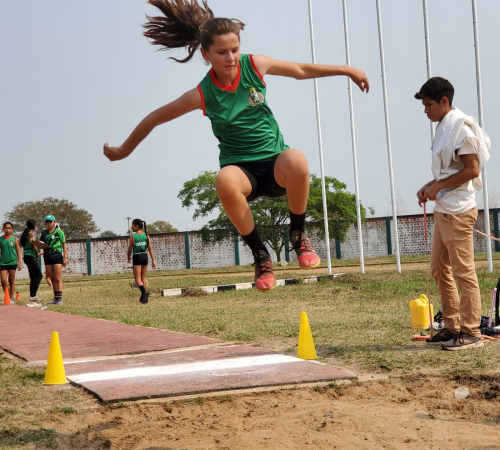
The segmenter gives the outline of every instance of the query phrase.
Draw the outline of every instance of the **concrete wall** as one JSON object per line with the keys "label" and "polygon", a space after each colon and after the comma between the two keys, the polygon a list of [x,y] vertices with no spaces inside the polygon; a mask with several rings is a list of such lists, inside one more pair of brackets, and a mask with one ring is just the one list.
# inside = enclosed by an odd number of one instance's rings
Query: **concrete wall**
{"label": "concrete wall", "polygon": [[[68,241],[69,264],[62,272],[66,275],[88,275],[87,246],[90,241],[91,259],[91,273],[98,275],[115,273],[132,272],[132,267],[127,261],[128,237],[118,237]],[[190,262],[191,268],[196,269],[230,266],[235,265],[235,244],[232,238],[215,245],[203,245],[201,238],[197,232],[188,232]],[[434,220],[432,214],[427,216],[427,225],[429,241],[425,247],[423,215],[402,216],[398,218],[398,230],[400,255],[430,254]],[[169,233],[150,236],[158,270],[186,269],[186,233]],[[388,254],[387,218],[370,218],[362,225],[363,249],[365,258],[384,256]],[[344,243],[340,243],[341,259],[359,258],[357,227],[351,227]],[[240,239],[238,244],[240,265],[252,264],[253,260],[250,250]],[[325,241],[312,234],[309,241],[323,260],[326,256]],[[486,252],[486,238],[474,232],[474,252]],[[484,232],[484,213],[480,211],[475,228]],[[392,253],[395,254],[395,238],[394,225],[390,219]],[[332,259],[336,259],[336,243],[333,239],[330,243],[330,252]],[[24,279],[29,277],[26,266],[15,278]],[[296,261],[295,251],[290,251],[289,261]],[[493,211],[490,211],[490,227],[493,234]],[[273,262],[277,258],[272,254]],[[495,245],[492,240],[492,251]],[[286,257],[283,252],[282,259]]]}

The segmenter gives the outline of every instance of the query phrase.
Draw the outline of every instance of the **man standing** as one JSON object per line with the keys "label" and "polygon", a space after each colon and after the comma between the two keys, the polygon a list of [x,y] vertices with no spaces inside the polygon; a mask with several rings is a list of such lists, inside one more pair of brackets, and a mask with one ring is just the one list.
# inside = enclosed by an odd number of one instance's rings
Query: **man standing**
{"label": "man standing", "polygon": [[[483,346],[479,329],[481,317],[481,297],[474,262],[473,227],[476,222],[478,213],[474,192],[482,187],[480,172],[489,158],[490,139],[479,126],[474,118],[466,115],[452,104],[455,89],[448,80],[440,77],[433,77],[426,82],[415,96],[424,106],[424,111],[430,120],[438,123],[432,149],[432,163],[431,168],[434,178],[417,192],[418,201],[420,206],[429,200],[437,202],[434,210],[435,226],[431,254],[431,273],[436,282],[440,294],[445,328],[426,342],[433,343],[440,343],[444,350],[458,350]],[[460,288],[460,297],[455,282],[455,278]]]}

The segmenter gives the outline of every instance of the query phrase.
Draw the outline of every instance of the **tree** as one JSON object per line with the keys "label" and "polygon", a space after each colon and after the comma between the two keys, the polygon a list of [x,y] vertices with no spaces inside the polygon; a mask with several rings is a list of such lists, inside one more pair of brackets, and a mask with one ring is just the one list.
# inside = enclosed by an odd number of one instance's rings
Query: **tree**
{"label": "tree", "polygon": [[[335,178],[325,176],[326,199],[327,205],[327,214],[330,238],[344,242],[350,226],[355,224],[357,220],[356,205],[356,196],[346,191],[346,185]],[[313,229],[317,232],[320,237],[325,238],[324,228],[321,180],[322,179],[311,173],[311,184],[308,202],[306,228]],[[366,210],[361,204],[360,209],[362,222],[365,222]]]}
{"label": "tree", "polygon": [[[223,211],[214,186],[216,171],[205,171],[195,178],[184,183],[183,187],[178,196],[182,201],[182,206],[188,208],[196,205],[193,216],[193,220],[218,212],[218,216],[210,221],[200,229],[200,234],[203,242],[208,243],[220,242],[228,238],[228,229],[230,234],[238,233]],[[281,259],[281,252],[284,246],[288,244],[288,233],[287,224],[289,220],[289,214],[288,203],[285,196],[277,198],[260,197],[249,204],[263,242],[267,243],[276,254],[278,263]],[[346,185],[334,178],[325,177],[327,203],[330,237],[338,239],[343,242],[349,227],[357,221],[355,195],[345,191]],[[321,191],[321,180],[311,173],[311,184],[306,221],[306,227],[317,232],[320,237],[324,237],[322,196]],[[361,207],[362,220],[365,220],[365,208]]]}
{"label": "tree", "polygon": [[175,228],[168,222],[160,220],[158,220],[150,224],[147,224],[147,230],[148,234],[152,234],[169,233],[175,232],[179,231]]}
{"label": "tree", "polygon": [[49,214],[53,215],[63,231],[67,239],[78,239],[91,237],[92,234],[100,231],[96,225],[91,214],[84,209],[80,209],[74,204],[64,199],[58,199],[49,197],[41,200],[19,203],[13,207],[11,211],[6,213],[4,217],[6,221],[12,222],[16,232],[24,230],[27,220],[31,218],[36,220],[39,227],[43,229],[44,217]]}
{"label": "tree", "polygon": [[108,230],[101,232],[99,236],[97,237],[103,238],[118,237],[118,234],[111,230]]}

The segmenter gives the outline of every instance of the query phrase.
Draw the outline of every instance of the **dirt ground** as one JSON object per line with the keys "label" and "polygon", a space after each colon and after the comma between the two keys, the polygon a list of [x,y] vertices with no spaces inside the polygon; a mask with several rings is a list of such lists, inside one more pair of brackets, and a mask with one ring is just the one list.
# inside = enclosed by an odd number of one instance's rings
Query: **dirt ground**
{"label": "dirt ground", "polygon": [[[13,402],[0,402],[0,411],[7,411],[14,406],[17,413],[4,415],[1,420],[3,429],[56,430],[58,449],[147,449],[151,450],[212,449],[453,449],[500,449],[500,379],[498,374],[468,377],[445,376],[429,372],[423,373],[391,375],[361,374],[359,381],[305,386],[261,392],[223,393],[213,396],[160,400],[103,405],[82,390],[71,385],[55,386],[30,386]],[[455,400],[454,390],[461,385],[470,387],[470,396],[464,400]],[[21,448],[46,448],[32,443]]]}

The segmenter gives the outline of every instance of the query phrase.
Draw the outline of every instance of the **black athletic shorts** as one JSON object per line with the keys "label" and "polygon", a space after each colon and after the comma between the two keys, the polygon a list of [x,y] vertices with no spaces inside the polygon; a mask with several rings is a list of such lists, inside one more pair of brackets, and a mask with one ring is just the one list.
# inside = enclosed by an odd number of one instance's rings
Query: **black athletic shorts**
{"label": "black athletic shorts", "polygon": [[147,267],[148,263],[148,254],[146,253],[136,253],[138,254],[133,254],[133,265],[141,265],[139,266],[146,265]]}
{"label": "black athletic shorts", "polygon": [[0,271],[9,270],[17,270],[17,264],[13,264],[15,265],[0,265]]}
{"label": "black athletic shorts", "polygon": [[253,189],[247,199],[248,202],[252,201],[261,196],[274,197],[279,197],[286,194],[286,189],[282,187],[276,182],[274,174],[274,169],[276,161],[279,155],[277,155],[269,160],[232,164],[228,164],[231,165],[236,166],[243,170],[250,182]]}
{"label": "black athletic shorts", "polygon": [[48,254],[44,252],[43,256],[45,265],[50,265],[63,264],[63,256],[61,252]]}

